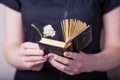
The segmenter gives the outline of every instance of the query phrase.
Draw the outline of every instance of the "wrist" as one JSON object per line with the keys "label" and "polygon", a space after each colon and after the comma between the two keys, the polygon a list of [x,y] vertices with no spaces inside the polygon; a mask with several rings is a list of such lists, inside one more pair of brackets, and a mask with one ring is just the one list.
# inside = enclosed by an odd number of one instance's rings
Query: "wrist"
{"label": "wrist", "polygon": [[[107,71],[115,67],[116,67],[117,63],[119,60],[117,59],[119,59],[115,54],[116,53],[114,49],[108,49],[104,50],[98,53],[94,54],[90,56],[91,60],[92,64],[91,62],[92,66],[91,64],[92,68],[92,71]],[[114,52],[114,55],[113,53]]]}
{"label": "wrist", "polygon": [[84,68],[86,71],[86,72],[99,71],[106,71],[106,67],[105,69],[106,64],[104,63],[106,63],[105,60],[106,57],[101,53],[98,53],[94,54],[85,54],[86,56],[85,65],[84,63]]}

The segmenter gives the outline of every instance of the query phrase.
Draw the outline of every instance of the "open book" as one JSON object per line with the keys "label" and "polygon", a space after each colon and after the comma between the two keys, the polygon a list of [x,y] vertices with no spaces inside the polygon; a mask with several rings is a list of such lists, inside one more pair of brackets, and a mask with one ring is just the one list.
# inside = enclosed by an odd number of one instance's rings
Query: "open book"
{"label": "open book", "polygon": [[79,20],[73,19],[66,19],[62,21],[61,24],[63,34],[64,40],[65,41],[60,41],[51,39],[45,38],[42,37],[40,41],[39,42],[40,48],[42,49],[47,53],[55,53],[59,55],[62,55],[64,51],[73,51],[75,49],[78,51],[82,50],[84,48],[91,42],[92,38],[91,34],[92,36],[91,26],[86,24],[86,23],[83,22]]}

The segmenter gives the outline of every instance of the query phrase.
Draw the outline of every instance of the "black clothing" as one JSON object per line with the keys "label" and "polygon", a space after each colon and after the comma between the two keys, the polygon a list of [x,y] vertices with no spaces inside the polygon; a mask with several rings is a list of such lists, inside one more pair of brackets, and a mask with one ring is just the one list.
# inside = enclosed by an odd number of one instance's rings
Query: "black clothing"
{"label": "black clothing", "polygon": [[[79,0],[2,0],[4,1],[0,1],[9,7],[21,13],[22,15],[23,23],[24,35],[24,39],[25,43],[27,41],[35,42],[39,41],[40,37],[38,33],[31,27],[32,22],[33,23],[38,26],[42,33],[42,31],[43,27],[48,24],[51,24],[54,28],[56,31],[56,36],[53,38],[57,40],[61,40],[63,39],[62,36],[60,21],[66,18],[77,19],[78,19],[87,23],[88,24],[92,25],[92,42],[84,49],[82,50],[86,53],[90,53],[93,54],[99,52],[100,52],[100,37],[102,26],[102,16],[113,9],[120,5],[120,0]],[[63,78],[63,80],[108,80],[106,73],[107,72],[99,72],[83,73],[73,76],[65,75],[67,74],[62,73],[53,67],[47,62],[46,62],[42,70],[37,72],[35,71],[26,71],[17,70],[15,78],[15,80],[60,80],[60,78]]]}

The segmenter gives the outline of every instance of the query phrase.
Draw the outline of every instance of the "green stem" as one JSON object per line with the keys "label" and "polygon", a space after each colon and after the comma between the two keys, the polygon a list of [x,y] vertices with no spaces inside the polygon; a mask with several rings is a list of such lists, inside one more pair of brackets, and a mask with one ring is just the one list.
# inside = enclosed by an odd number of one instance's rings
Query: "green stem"
{"label": "green stem", "polygon": [[36,31],[37,29],[37,31],[41,37],[42,38],[43,37],[42,34],[38,28],[33,24],[30,25],[33,27]]}

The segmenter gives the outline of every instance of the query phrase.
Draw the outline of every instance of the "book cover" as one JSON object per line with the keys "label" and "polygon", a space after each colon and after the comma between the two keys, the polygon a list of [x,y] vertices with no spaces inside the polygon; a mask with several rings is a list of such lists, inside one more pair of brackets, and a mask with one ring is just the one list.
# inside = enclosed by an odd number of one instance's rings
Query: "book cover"
{"label": "book cover", "polygon": [[86,23],[79,20],[73,19],[66,19],[62,21],[61,24],[63,34],[64,40],[65,41],[60,41],[52,39],[46,38],[49,36],[54,37],[55,35],[55,31],[52,27],[51,25],[48,25],[44,27],[44,31],[42,35],[38,28],[34,25],[32,23],[32,25],[39,33],[41,37],[41,40],[38,42],[41,49],[45,51],[44,52],[47,54],[50,53],[54,53],[62,56],[65,50],[66,51],[71,51],[71,52],[73,51],[78,52],[86,47],[92,40],[92,30],[91,26],[86,24]]}

